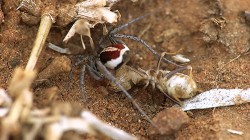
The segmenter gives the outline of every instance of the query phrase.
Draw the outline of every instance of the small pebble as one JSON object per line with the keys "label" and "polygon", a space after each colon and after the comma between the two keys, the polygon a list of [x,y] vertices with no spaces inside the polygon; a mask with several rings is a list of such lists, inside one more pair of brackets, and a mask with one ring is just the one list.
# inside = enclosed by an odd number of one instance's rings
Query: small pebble
{"label": "small pebble", "polygon": [[245,11],[244,14],[247,21],[250,21],[250,11]]}
{"label": "small pebble", "polygon": [[165,135],[170,135],[178,131],[179,130],[188,123],[190,119],[189,118],[187,114],[178,108],[174,107],[170,107],[172,108],[167,108],[160,112],[153,118],[153,122],[156,124],[160,131],[160,132],[156,130],[153,126],[150,126],[149,131],[150,136],[155,137]]}
{"label": "small pebble", "polygon": [[48,79],[52,77],[53,76],[63,73],[68,72],[71,70],[71,63],[70,59],[65,56],[59,56],[61,57],[56,57],[47,68],[46,68],[41,72],[39,73],[38,78],[40,80],[44,79]]}

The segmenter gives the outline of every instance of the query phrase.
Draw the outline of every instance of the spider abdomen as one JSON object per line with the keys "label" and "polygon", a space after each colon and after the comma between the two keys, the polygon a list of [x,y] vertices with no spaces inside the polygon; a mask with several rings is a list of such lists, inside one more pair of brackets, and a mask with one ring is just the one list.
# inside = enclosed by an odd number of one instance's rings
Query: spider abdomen
{"label": "spider abdomen", "polygon": [[100,60],[107,68],[111,69],[115,69],[120,66],[123,62],[124,56],[129,50],[129,48],[124,44],[113,44],[112,46],[105,48],[104,48],[100,54]]}

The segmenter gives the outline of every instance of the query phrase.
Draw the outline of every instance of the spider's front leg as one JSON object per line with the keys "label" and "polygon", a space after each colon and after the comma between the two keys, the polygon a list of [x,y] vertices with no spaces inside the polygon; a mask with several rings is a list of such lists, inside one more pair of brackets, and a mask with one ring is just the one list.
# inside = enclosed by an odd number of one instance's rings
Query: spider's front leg
{"label": "spider's front leg", "polygon": [[85,75],[86,66],[84,64],[81,70],[80,77],[80,86],[83,97],[84,102],[86,103],[87,101],[87,95],[85,93],[84,85],[85,85],[84,81]]}
{"label": "spider's front leg", "polygon": [[127,90],[124,89],[123,86],[121,86],[120,82],[113,76],[114,75],[110,73],[108,69],[104,66],[100,60],[97,60],[96,65],[97,63],[97,66],[100,71],[101,72],[102,72],[107,79],[116,84],[116,86],[120,88],[121,90],[129,99],[138,110],[146,119],[148,122],[158,130],[159,130],[157,126],[149,117],[141,108],[133,98],[127,91]]}
{"label": "spider's front leg", "polygon": [[[152,53],[153,53],[154,56],[159,59],[160,57],[160,55],[151,47],[143,40],[135,36],[130,35],[120,34],[118,32],[123,29],[127,27],[133,23],[138,21],[156,12],[158,11],[156,11],[154,12],[152,12],[142,16],[136,18],[132,20],[127,23],[121,25],[117,27],[110,31],[109,32],[107,36],[104,37],[107,38],[108,38],[113,45],[116,44],[126,44],[123,41],[118,39],[119,38],[124,38],[128,39],[133,40],[140,43],[145,47]],[[170,63],[178,67],[182,67],[182,66],[175,63],[165,58],[163,58],[163,61],[166,63]],[[99,43],[100,44],[104,41],[103,37]]]}
{"label": "spider's front leg", "polygon": [[[143,40],[142,39],[135,36],[123,34],[114,34],[113,37],[118,38],[124,38],[128,39],[133,40],[140,43],[145,47],[152,53],[153,53],[154,56],[158,59],[162,58],[161,57],[161,55],[156,52],[158,51],[156,51],[151,47]],[[178,67],[184,67],[182,66],[177,64],[163,57],[162,60],[162,61],[166,63],[170,63]]]}
{"label": "spider's front leg", "polygon": [[96,66],[95,59],[93,56],[90,56],[88,59],[88,64],[86,65],[88,70],[90,74],[94,79],[98,81],[102,80],[103,76],[101,74],[98,70]]}

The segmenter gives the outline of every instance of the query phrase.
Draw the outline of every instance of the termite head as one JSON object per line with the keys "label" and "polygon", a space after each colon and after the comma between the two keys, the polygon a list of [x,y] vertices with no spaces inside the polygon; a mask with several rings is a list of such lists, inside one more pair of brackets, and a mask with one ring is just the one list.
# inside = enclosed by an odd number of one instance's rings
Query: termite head
{"label": "termite head", "polygon": [[116,69],[123,64],[124,60],[127,56],[129,51],[129,48],[124,44],[113,44],[112,46],[104,48],[101,52],[99,58],[100,56],[100,60],[107,68],[112,69]]}

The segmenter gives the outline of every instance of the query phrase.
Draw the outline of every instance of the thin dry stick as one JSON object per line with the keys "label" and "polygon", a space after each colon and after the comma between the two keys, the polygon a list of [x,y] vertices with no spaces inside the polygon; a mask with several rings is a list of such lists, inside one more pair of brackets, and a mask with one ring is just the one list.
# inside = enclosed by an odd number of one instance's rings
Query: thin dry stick
{"label": "thin dry stick", "polygon": [[140,38],[150,29],[152,24],[151,23],[149,24],[142,30],[138,36]]}
{"label": "thin dry stick", "polygon": [[230,63],[231,63],[236,60],[242,56],[242,54],[239,55],[232,59],[221,67],[218,69],[222,69],[223,68]]}
{"label": "thin dry stick", "polygon": [[36,64],[42,49],[44,45],[45,41],[47,37],[53,22],[53,19],[51,15],[47,14],[41,17],[41,20],[39,28],[35,41],[33,45],[33,48],[28,62],[26,66],[25,71],[29,70],[33,70]]}

